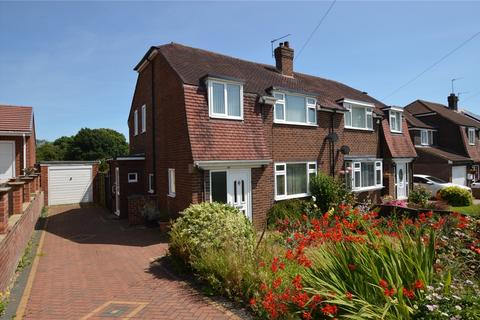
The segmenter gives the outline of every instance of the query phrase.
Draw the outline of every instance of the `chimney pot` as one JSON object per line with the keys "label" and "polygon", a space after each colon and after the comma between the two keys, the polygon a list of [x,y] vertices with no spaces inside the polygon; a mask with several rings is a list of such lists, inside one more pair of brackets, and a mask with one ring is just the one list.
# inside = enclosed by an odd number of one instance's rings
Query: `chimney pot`
{"label": "chimney pot", "polygon": [[453,110],[454,111],[458,111],[458,102],[459,98],[453,93],[451,93],[448,97],[448,105],[449,109]]}
{"label": "chimney pot", "polygon": [[284,75],[288,76],[293,77],[293,66],[294,50],[289,46],[289,42],[287,41],[283,43],[279,43],[279,46],[274,50],[274,54],[276,63],[276,67],[279,72]]}

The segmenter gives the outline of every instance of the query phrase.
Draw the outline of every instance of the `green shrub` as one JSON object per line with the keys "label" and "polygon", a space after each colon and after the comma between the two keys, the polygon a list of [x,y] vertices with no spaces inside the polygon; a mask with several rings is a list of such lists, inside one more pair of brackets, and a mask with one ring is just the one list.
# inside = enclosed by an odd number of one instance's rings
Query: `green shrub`
{"label": "green shrub", "polygon": [[441,198],[442,199],[446,201],[452,206],[470,206],[472,203],[472,197],[471,193],[467,190],[459,187],[453,186],[439,190],[439,194]]}
{"label": "green shrub", "polygon": [[296,220],[300,219],[306,208],[308,204],[307,201],[298,199],[292,199],[280,201],[274,204],[270,209],[267,214],[267,225],[272,226],[279,220],[289,219],[290,220]]}
{"label": "green shrub", "polygon": [[248,252],[252,252],[255,244],[254,234],[254,230],[250,221],[237,209],[225,204],[204,202],[204,203],[192,205],[184,211],[182,215],[172,226],[170,233],[171,240],[169,248],[169,252],[175,257],[179,258],[188,265],[197,257],[204,253],[207,249],[216,250],[226,248],[227,244],[229,249],[233,250],[238,247]]}
{"label": "green shrub", "polygon": [[315,197],[316,202],[318,206],[322,212],[326,212],[332,207],[338,205],[342,201],[348,197],[349,191],[345,187],[345,185],[341,182],[328,175],[320,173],[316,176],[310,179],[310,190],[311,194]]}
{"label": "green shrub", "polygon": [[419,205],[423,208],[427,208],[428,202],[431,196],[431,193],[424,187],[420,186],[416,186],[411,191],[408,198],[408,202],[411,203]]}

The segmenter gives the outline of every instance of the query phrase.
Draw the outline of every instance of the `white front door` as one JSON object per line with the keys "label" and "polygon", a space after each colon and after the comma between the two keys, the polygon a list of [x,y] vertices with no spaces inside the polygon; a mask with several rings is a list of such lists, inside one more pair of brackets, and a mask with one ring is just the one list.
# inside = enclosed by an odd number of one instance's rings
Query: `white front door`
{"label": "white front door", "polygon": [[120,214],[120,178],[119,169],[117,166],[115,169],[115,176],[114,191],[113,189],[115,196],[115,212],[114,212],[118,217]]}
{"label": "white front door", "polygon": [[408,186],[407,179],[407,164],[405,163],[396,163],[396,181],[397,199],[403,200],[402,199],[407,199],[407,190]]}
{"label": "white front door", "polygon": [[14,141],[0,141],[0,181],[5,181],[15,176],[15,145]]}
{"label": "white front door", "polygon": [[452,183],[459,185],[465,186],[466,184],[467,177],[466,166],[453,166],[452,169]]}
{"label": "white front door", "polygon": [[247,217],[251,219],[250,200],[251,191],[250,176],[250,169],[232,169],[228,171],[227,180],[227,189],[228,191],[227,202],[244,213]]}
{"label": "white front door", "polygon": [[222,203],[227,203],[240,210],[250,219],[252,219],[251,185],[251,169],[227,169],[223,170],[210,171],[210,201],[214,201]]}

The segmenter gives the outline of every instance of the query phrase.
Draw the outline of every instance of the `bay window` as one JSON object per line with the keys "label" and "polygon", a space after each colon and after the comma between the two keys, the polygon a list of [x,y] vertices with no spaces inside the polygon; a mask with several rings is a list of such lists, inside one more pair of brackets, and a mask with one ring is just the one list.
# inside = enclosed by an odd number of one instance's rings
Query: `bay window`
{"label": "bay window", "polygon": [[279,200],[300,197],[304,197],[310,195],[309,188],[310,180],[317,174],[317,167],[316,162],[298,162],[294,163],[275,163],[275,199]]}
{"label": "bay window", "polygon": [[390,124],[390,128],[391,132],[401,133],[402,131],[402,113],[399,111],[390,110],[389,112]]}
{"label": "bay window", "polygon": [[317,125],[316,112],[316,99],[299,95],[295,95],[283,93],[273,93],[276,100],[274,108],[274,122],[279,123],[303,124],[312,125]]}
{"label": "bay window", "polygon": [[344,116],[345,128],[367,130],[373,130],[373,105],[371,104],[358,103],[348,102],[344,102],[344,107],[347,109]]}
{"label": "bay window", "polygon": [[371,189],[378,188],[383,186],[383,177],[382,160],[372,160],[364,161],[358,160],[360,161],[347,161],[345,164],[347,174],[346,175],[346,180],[347,186],[350,186],[353,191],[359,191]]}
{"label": "bay window", "polygon": [[213,118],[221,118],[241,120],[243,119],[243,86],[239,83],[227,81],[208,80],[208,93],[209,115]]}

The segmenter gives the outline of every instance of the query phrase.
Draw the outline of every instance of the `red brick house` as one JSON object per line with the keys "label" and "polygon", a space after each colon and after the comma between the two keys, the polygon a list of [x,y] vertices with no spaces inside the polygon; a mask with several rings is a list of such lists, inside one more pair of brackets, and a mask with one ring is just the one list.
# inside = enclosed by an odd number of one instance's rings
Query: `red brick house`
{"label": "red brick house", "polygon": [[423,100],[416,100],[405,107],[410,134],[418,155],[414,168],[415,173],[432,175],[441,179],[463,185],[467,185],[474,181],[480,180],[480,145],[478,138],[480,127],[480,122],[458,110],[458,97],[452,94],[448,98],[448,106]]}
{"label": "red brick house", "polygon": [[4,182],[10,179],[24,174],[25,169],[32,168],[36,162],[36,141],[34,119],[32,107],[0,105],[0,182]]}
{"label": "red brick house", "polygon": [[402,198],[407,196],[410,185],[411,162],[416,156],[401,108],[389,107],[365,93],[335,81],[295,72],[293,66],[294,51],[287,42],[275,49],[275,66],[251,62],[173,43],[156,47],[151,47],[135,68],[139,74],[128,120],[131,156],[112,160],[111,172],[114,183],[114,211],[124,217],[128,209],[125,198],[134,193],[150,194],[161,209],[174,215],[192,203],[207,201],[227,202],[239,208],[259,227],[265,222],[266,213],[275,201],[309,196],[309,179],[320,171],[343,178],[360,198],[370,197],[376,200],[382,195],[389,194]]}

